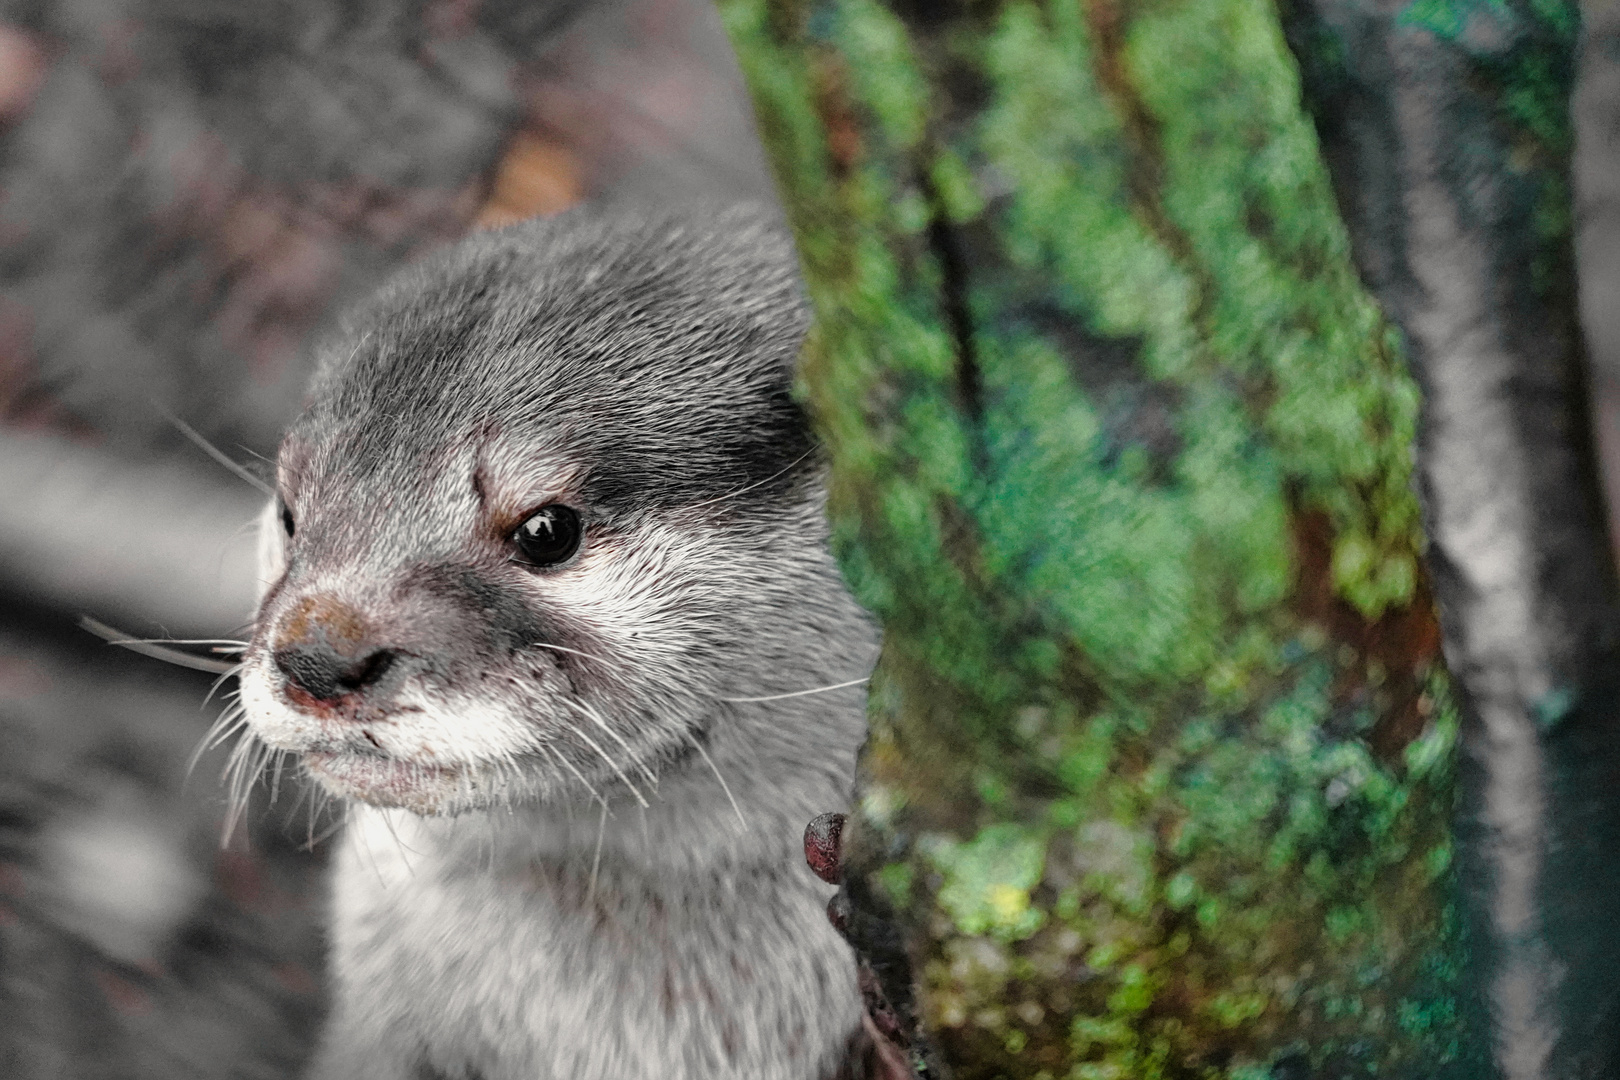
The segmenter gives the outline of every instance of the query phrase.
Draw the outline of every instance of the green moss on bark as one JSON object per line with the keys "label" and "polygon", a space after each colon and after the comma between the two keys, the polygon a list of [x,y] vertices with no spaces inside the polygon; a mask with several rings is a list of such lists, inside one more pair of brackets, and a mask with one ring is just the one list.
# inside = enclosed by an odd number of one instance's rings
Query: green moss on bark
{"label": "green moss on bark", "polygon": [[918,953],[926,1013],[961,1077],[1254,1077],[1290,1053],[1426,1074],[1454,1040],[1443,955],[1453,721],[1416,559],[1422,540],[1408,481],[1417,401],[1390,331],[1357,280],[1273,7],[1262,0],[981,4],[935,22],[908,20],[872,0],[723,1],[801,248],[818,323],[804,358],[803,389],[832,451],[834,540],[852,587],[885,624],[885,653],[875,685],[857,856],[902,909]]}

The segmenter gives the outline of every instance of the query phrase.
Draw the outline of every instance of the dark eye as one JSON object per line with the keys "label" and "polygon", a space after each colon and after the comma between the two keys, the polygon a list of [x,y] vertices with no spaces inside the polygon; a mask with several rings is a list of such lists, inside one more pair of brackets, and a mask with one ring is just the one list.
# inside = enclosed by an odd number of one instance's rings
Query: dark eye
{"label": "dark eye", "polygon": [[291,510],[285,501],[280,501],[280,518],[281,524],[287,537],[290,538],[294,535],[295,529],[295,525]]}
{"label": "dark eye", "polygon": [[513,534],[512,540],[529,563],[541,567],[557,565],[569,559],[579,548],[582,535],[581,521],[578,512],[566,505],[552,504],[539,509],[521,524]]}

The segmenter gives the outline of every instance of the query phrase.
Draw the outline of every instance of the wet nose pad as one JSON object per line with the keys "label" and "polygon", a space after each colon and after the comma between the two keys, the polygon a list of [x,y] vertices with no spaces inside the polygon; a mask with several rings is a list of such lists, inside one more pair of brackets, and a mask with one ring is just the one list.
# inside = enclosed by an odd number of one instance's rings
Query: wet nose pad
{"label": "wet nose pad", "polygon": [[326,703],[377,687],[402,658],[397,650],[376,643],[376,636],[367,620],[353,607],[325,594],[304,597],[289,611],[279,627],[272,654],[273,662],[286,679],[289,691]]}
{"label": "wet nose pad", "polygon": [[344,655],[323,641],[275,650],[273,656],[274,662],[290,684],[318,700],[331,701],[374,685],[382,680],[398,659],[397,652],[384,648],[376,648],[358,655]]}

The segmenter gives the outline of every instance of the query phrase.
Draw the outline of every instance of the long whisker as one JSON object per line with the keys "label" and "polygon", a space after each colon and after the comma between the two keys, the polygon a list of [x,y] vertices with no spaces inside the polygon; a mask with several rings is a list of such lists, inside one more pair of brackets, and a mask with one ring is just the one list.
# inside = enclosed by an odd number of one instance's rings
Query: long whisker
{"label": "long whisker", "polygon": [[383,810],[381,814],[385,827],[389,833],[400,855],[401,861],[407,871],[408,876],[414,877],[414,869],[406,852],[420,856],[421,854],[403,843],[396,830],[391,814]]}
{"label": "long whisker", "polygon": [[305,851],[312,851],[316,842],[314,834],[320,807],[319,795],[320,787],[319,783],[308,783],[307,789],[309,793],[309,810],[306,819],[306,834]]}
{"label": "long whisker", "polygon": [[720,701],[738,703],[772,701],[799,697],[828,692],[861,684],[870,680],[868,676],[831,685],[787,693],[763,696],[745,697],[719,698]]}
{"label": "long whisker", "polygon": [[239,703],[224,711],[200,747],[205,752],[220,745],[229,737],[246,725],[246,712],[245,707]]}
{"label": "long whisker", "polygon": [[232,803],[226,827],[226,843],[238,823],[245,817],[255,784],[264,773],[271,758],[277,755],[276,751],[249,733],[241,736],[233,749],[228,767],[232,772],[230,788]]}
{"label": "long whisker", "polygon": [[583,701],[572,701],[572,705],[582,711],[617,742],[646,779],[651,787],[656,790],[658,783],[657,777],[631,748],[622,736],[610,726],[597,710]]}
{"label": "long whisker", "polygon": [[605,810],[608,804],[604,797],[600,793],[568,759],[565,755],[543,743],[539,747],[550,754],[585,787],[595,801],[600,802]]}
{"label": "long whisker", "polygon": [[[363,852],[370,864],[380,886],[386,890],[387,883],[382,874],[368,835],[361,834],[357,842],[352,842],[352,846],[358,848]],[[346,800],[343,804],[343,817],[346,825],[355,811],[355,803]]]}
{"label": "long whisker", "polygon": [[596,888],[601,854],[607,818],[607,808],[604,802],[599,823],[598,835],[596,841],[589,886],[585,904],[589,906],[592,902]]}
{"label": "long whisker", "polygon": [[789,472],[812,455],[815,450],[809,450],[802,454],[787,465],[767,477],[725,494],[700,502],[688,505],[685,509],[689,510],[699,508],[740,496],[745,493],[768,483]]}
{"label": "long whisker", "polygon": [[314,824],[330,807],[332,799],[330,793],[317,785],[315,795],[312,800],[308,827],[306,835],[306,850],[313,850],[315,846],[327,840],[347,824],[347,811],[342,815],[334,815],[333,822],[317,835],[314,832]]}
{"label": "long whisker", "polygon": [[163,416],[186,437],[216,461],[238,477],[251,485],[270,498],[275,498],[275,492],[270,486],[220,450],[194,429],[176,416],[165,411]]}
{"label": "long whisker", "polygon": [[[233,676],[239,674],[242,664],[235,664],[232,670],[220,673],[219,677],[214,680],[207,694],[199,706],[199,711],[208,705],[221,686]],[[239,687],[238,690],[230,692],[225,696],[225,701],[240,693]]]}
{"label": "long whisker", "polygon": [[106,640],[108,644],[120,645],[141,644],[179,645],[186,644],[205,644],[215,646],[214,651],[227,652],[238,652],[246,650],[249,643],[235,639],[211,638],[184,639],[162,638],[119,638]]}
{"label": "long whisker", "polygon": [[306,784],[299,785],[298,796],[291,805],[282,823],[283,831],[290,829],[294,820],[307,800],[313,805],[312,784]]}
{"label": "long whisker", "polygon": [[702,744],[690,731],[686,733],[694,748],[703,759],[719,783],[740,823],[747,829],[748,824],[729,786]]}
{"label": "long whisker", "polygon": [[569,731],[578,737],[595,751],[610,767],[642,806],[648,806],[647,802],[638,789],[615,760],[608,754],[592,739],[576,725],[569,725]]}
{"label": "long whisker", "polygon": [[245,771],[241,807],[241,815],[245,817],[254,788],[267,771],[270,760],[275,756],[276,752],[267,745],[255,740],[257,746]]}
{"label": "long whisker", "polygon": [[487,839],[487,849],[488,853],[485,865],[485,876],[492,876],[494,872],[497,841],[495,819],[494,815],[481,815],[485,828],[485,835],[480,839]]}
{"label": "long whisker", "polygon": [[79,626],[110,643],[140,654],[178,666],[215,673],[228,673],[236,667],[236,663],[196,656],[179,650],[131,638],[119,631],[88,616],[81,616]]}
{"label": "long whisker", "polygon": [[238,704],[228,708],[215,720],[191,754],[186,765],[185,775],[187,782],[204,754],[220,745],[246,725],[245,710]]}
{"label": "long whisker", "polygon": [[228,780],[228,809],[221,839],[221,848],[229,847],[237,826],[245,814],[254,780],[263,768],[271,751],[249,731],[239,735],[228,758],[222,778]]}
{"label": "long whisker", "polygon": [[613,662],[601,657],[578,650],[543,642],[530,642],[532,646],[570,654],[593,660],[610,667],[615,666]]}
{"label": "long whisker", "polygon": [[270,805],[274,807],[279,795],[283,766],[285,762],[286,754],[282,751],[278,751],[274,754],[271,771]]}

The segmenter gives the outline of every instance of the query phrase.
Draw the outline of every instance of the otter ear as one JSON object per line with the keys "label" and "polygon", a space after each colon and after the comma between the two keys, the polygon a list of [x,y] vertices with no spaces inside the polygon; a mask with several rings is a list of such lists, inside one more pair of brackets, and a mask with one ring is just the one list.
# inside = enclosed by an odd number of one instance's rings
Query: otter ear
{"label": "otter ear", "polygon": [[260,602],[273,583],[280,579],[286,569],[286,537],[283,525],[280,500],[273,497],[258,516],[257,560],[258,576],[258,598]]}

